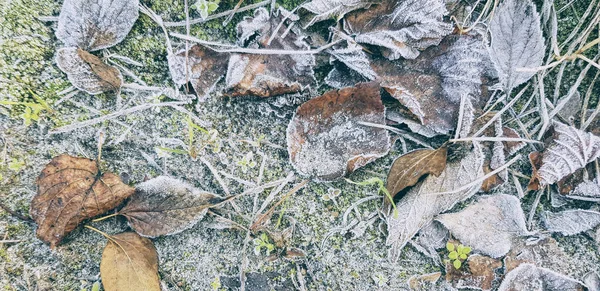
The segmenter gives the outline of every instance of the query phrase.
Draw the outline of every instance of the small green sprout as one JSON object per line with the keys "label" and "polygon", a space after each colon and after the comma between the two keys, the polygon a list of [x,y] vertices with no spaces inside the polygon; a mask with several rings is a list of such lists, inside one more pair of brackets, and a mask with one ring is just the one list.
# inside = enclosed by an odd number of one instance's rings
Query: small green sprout
{"label": "small green sprout", "polygon": [[448,257],[450,260],[446,260],[449,262],[451,260],[455,269],[460,269],[462,265],[462,261],[463,262],[467,259],[470,252],[471,252],[471,248],[467,246],[465,246],[461,244],[456,245],[452,243],[448,242],[446,245],[446,248],[449,252]]}
{"label": "small green sprout", "polygon": [[276,246],[269,242],[269,240],[268,236],[264,233],[261,234],[261,235],[253,240],[255,246],[254,251],[257,256],[260,255],[262,247],[263,248],[265,248],[267,257],[275,248],[275,247]]}
{"label": "small green sprout", "polygon": [[378,187],[378,194],[383,193],[391,202],[391,206],[392,204],[394,218],[398,218],[398,212],[395,203],[393,202],[393,198],[385,186],[385,184],[383,180],[379,178],[375,177],[374,177],[361,182],[355,182],[349,179],[345,178],[346,181],[352,184],[354,184],[360,186],[377,185]]}
{"label": "small green sprout", "polygon": [[25,161],[19,160],[15,159],[17,158],[12,158],[11,162],[8,163],[8,168],[13,171],[15,172],[19,172],[25,165]]}
{"label": "small green sprout", "polygon": [[192,7],[196,8],[199,12],[202,19],[206,19],[210,13],[214,12],[218,9],[220,0],[209,1],[203,0],[198,0]]}
{"label": "small green sprout", "polygon": [[210,284],[212,290],[218,290],[222,287],[221,283],[220,278],[218,275]]}
{"label": "small green sprout", "polygon": [[249,168],[253,168],[256,166],[256,162],[254,160],[254,154],[253,152],[249,152],[244,156],[243,156],[241,160],[237,161],[237,165],[241,167],[243,173],[245,173],[247,172]]}
{"label": "small green sprout", "polygon": [[386,285],[388,281],[388,278],[381,274],[377,274],[379,275],[373,275],[372,278],[377,286],[380,287],[382,287]]}

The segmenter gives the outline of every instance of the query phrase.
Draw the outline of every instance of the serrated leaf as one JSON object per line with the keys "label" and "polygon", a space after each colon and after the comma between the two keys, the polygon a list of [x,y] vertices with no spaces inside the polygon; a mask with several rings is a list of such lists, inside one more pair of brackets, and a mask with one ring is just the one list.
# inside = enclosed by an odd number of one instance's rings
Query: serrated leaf
{"label": "serrated leaf", "polygon": [[355,10],[367,7],[371,5],[372,1],[360,0],[312,0],[311,2],[305,3],[300,6],[315,15],[304,27],[305,29],[310,26],[317,22],[330,19],[333,17],[337,20],[341,19],[345,14]]}
{"label": "serrated leaf", "polygon": [[461,242],[470,246],[459,249],[460,253],[469,254],[471,247],[477,251],[495,258],[505,255],[511,248],[512,240],[519,235],[523,235],[528,233],[525,221],[525,217],[521,209],[519,199],[510,195],[500,194],[491,196],[484,196],[475,203],[468,206],[460,212],[443,214],[437,217],[436,220],[442,223],[445,227],[449,229],[453,236]]}
{"label": "serrated leaf", "polygon": [[106,291],[138,290],[153,291],[160,291],[161,287],[158,272],[158,256],[155,248],[152,242],[148,239],[140,236],[133,232],[125,232],[110,237],[103,252],[100,267],[100,272],[103,286]]}
{"label": "serrated leaf", "polygon": [[73,157],[64,154],[54,158],[45,166],[37,180],[38,191],[31,201],[30,210],[30,215],[38,225],[36,233],[41,240],[50,243],[52,248],[59,244],[63,237],[76,228],[82,221],[96,216],[116,207],[134,192],[133,188],[121,182],[119,177],[109,172],[102,173],[98,168],[96,161],[84,158]]}
{"label": "serrated leaf", "polygon": [[538,179],[541,186],[550,185],[555,183],[567,176],[586,166],[589,163],[600,157],[600,137],[593,135],[592,133],[584,132],[574,127],[557,122],[553,123],[554,132],[552,139],[543,153],[540,169],[538,169],[533,178]]}
{"label": "serrated leaf", "polygon": [[531,68],[541,66],[545,53],[545,46],[540,25],[540,18],[531,0],[504,0],[497,8],[489,25],[489,30],[491,34],[491,42],[489,47],[490,57],[499,75],[500,81],[505,90],[509,90],[529,80],[536,72],[517,72],[517,68]]}
{"label": "serrated leaf", "polygon": [[544,224],[547,230],[553,232],[559,232],[566,236],[574,235],[594,228],[600,224],[600,212],[588,210],[577,209],[575,210],[568,210],[556,213],[548,212],[544,212],[543,219]]}
{"label": "serrated leaf", "polygon": [[361,83],[354,87],[330,91],[301,105],[290,122],[287,129],[287,143],[290,160],[295,169],[302,175],[314,177],[319,180],[334,180],[363,166],[386,154],[390,147],[388,130],[359,124],[365,122],[385,125],[385,111],[379,94],[380,86],[376,83]]}
{"label": "serrated leaf", "polygon": [[344,28],[349,34],[354,35],[357,42],[379,47],[383,55],[391,61],[400,58],[413,59],[417,57],[421,51],[431,46],[438,45],[444,36],[448,35],[452,30],[452,24],[443,22],[443,16],[447,13],[444,1],[440,0],[402,0],[398,1],[392,0],[384,0],[368,9],[353,12],[347,15],[344,20]]}
{"label": "serrated leaf", "polygon": [[163,235],[171,235],[182,231],[191,227],[203,218],[209,208],[222,201],[222,198],[214,194],[198,190],[187,183],[176,179],[164,176],[160,176],[137,185],[135,194],[133,194],[128,202],[118,213],[127,218],[131,227],[139,234],[146,237],[155,237]]}
{"label": "serrated leaf", "polygon": [[390,246],[390,256],[392,260],[397,260],[402,249],[411,238],[424,226],[440,213],[450,210],[457,203],[470,197],[479,190],[480,184],[458,191],[461,188],[483,176],[482,168],[484,157],[479,144],[475,143],[473,149],[461,160],[449,163],[439,176],[428,176],[421,182],[413,187],[396,205],[397,215],[391,213],[387,216],[388,234],[386,245]]}
{"label": "serrated leaf", "polygon": [[562,291],[573,290],[583,291],[584,287],[582,283],[564,275],[545,268],[537,267],[531,264],[521,264],[521,265],[508,273],[500,285],[497,291],[529,290],[537,290],[541,291],[550,290]]}
{"label": "serrated leaf", "polygon": [[56,60],[58,66],[62,71],[66,73],[69,80],[75,87],[88,93],[93,95],[108,92],[119,92],[123,79],[119,70],[102,62],[99,58],[81,49],[72,47],[62,48],[57,51]]}
{"label": "serrated leaf", "polygon": [[56,36],[67,46],[77,47],[89,51],[93,51],[110,47],[122,41],[132,28],[139,15],[138,8],[139,0],[121,0],[111,1],[89,0],[65,0],[60,12]]}
{"label": "serrated leaf", "polygon": [[[408,187],[415,185],[424,175],[431,174],[437,176],[443,171],[446,166],[447,147],[442,147],[438,149],[419,149],[408,153],[401,156],[395,160],[390,169],[388,174],[386,187],[391,196],[393,197],[398,193]],[[386,196],[386,200],[389,204],[389,200]]]}

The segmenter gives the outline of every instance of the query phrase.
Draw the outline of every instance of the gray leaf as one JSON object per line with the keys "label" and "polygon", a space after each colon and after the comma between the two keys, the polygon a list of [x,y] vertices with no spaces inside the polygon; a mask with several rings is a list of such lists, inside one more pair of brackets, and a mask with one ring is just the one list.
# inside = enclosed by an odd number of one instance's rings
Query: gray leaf
{"label": "gray leaf", "polygon": [[75,46],[88,51],[93,51],[113,46],[123,40],[132,28],[139,15],[138,8],[139,0],[65,0],[60,13],[56,35],[67,46]]}
{"label": "gray leaf", "polygon": [[219,196],[199,190],[184,182],[176,179],[164,176],[160,176],[139,184],[136,187],[136,192],[131,197],[127,204],[119,211],[119,214],[125,216],[128,220],[131,227],[138,233],[143,236],[152,237],[175,234],[191,227],[203,218],[209,208],[222,201]]}
{"label": "gray leaf", "polygon": [[518,290],[537,291],[582,291],[584,287],[582,283],[564,275],[545,268],[537,267],[531,264],[522,264],[507,274],[498,289],[498,291],[514,291]]}
{"label": "gray leaf", "polygon": [[435,219],[441,222],[460,242],[471,247],[477,251],[495,258],[500,257],[508,253],[511,248],[512,240],[519,235],[524,235],[528,233],[523,212],[520,206],[520,202],[517,197],[503,194],[489,196],[483,196],[475,203],[470,205],[461,211],[456,213],[442,214]]}
{"label": "gray leaf", "polygon": [[526,68],[537,67],[541,65],[545,54],[545,46],[540,27],[540,18],[531,0],[506,0],[499,5],[489,25],[490,32],[492,37],[489,49],[491,58],[498,72],[500,80],[505,90],[509,90],[529,80],[536,72],[517,72],[516,69],[521,68]]}
{"label": "gray leaf", "polygon": [[314,23],[333,18],[337,21],[342,18],[345,14],[358,9],[364,8],[369,6],[374,2],[362,0],[311,0],[313,1],[301,5],[301,7],[316,15],[303,27],[306,28],[314,24]]}
{"label": "gray leaf", "polygon": [[566,196],[571,199],[579,200],[596,202],[600,202],[600,185],[597,178],[593,179],[595,180],[589,181],[584,181],[575,187],[573,191]]}
{"label": "gray leaf", "polygon": [[[457,203],[470,197],[479,190],[481,183],[465,190],[453,192],[460,188],[483,176],[483,167],[484,155],[479,144],[475,143],[471,153],[459,161],[448,163],[445,170],[437,177],[430,175],[422,182],[416,185],[396,204],[397,216],[392,210],[387,218],[388,234],[386,245],[390,246],[390,256],[393,261],[397,260],[402,249],[411,238],[424,226],[433,220],[435,216],[452,208]],[[452,192],[440,194],[438,193],[452,191]]]}
{"label": "gray leaf", "polygon": [[543,220],[547,230],[554,232],[559,232],[566,236],[574,235],[594,228],[600,224],[600,212],[578,209],[576,210],[568,210],[556,213],[548,212],[544,212],[544,218]]}
{"label": "gray leaf", "polygon": [[448,240],[449,234],[448,230],[440,223],[436,221],[432,221],[425,226],[419,231],[417,236],[415,237],[413,241],[418,250],[428,257],[429,257],[441,263],[440,257],[436,250],[439,249],[444,248]]}
{"label": "gray leaf", "polygon": [[57,51],[56,60],[58,66],[62,71],[66,73],[69,80],[75,87],[86,92],[93,95],[108,92],[119,92],[122,82],[122,76],[118,69],[104,63],[97,57],[81,49],[72,47],[62,48]]}
{"label": "gray leaf", "polygon": [[360,46],[356,44],[348,43],[346,48],[333,49],[328,52],[336,59],[343,63],[349,68],[359,73],[363,76],[370,81],[374,80],[378,77],[377,73],[372,69],[370,63],[369,59],[367,55]]}
{"label": "gray leaf", "polygon": [[592,271],[585,274],[583,278],[583,282],[584,282],[589,291],[600,291],[600,277],[597,272]]}

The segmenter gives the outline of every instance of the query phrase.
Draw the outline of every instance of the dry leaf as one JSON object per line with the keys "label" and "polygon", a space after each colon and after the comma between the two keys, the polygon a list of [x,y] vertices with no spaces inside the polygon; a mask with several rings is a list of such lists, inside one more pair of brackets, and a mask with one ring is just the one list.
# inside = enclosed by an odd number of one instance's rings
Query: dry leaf
{"label": "dry leaf", "polygon": [[[362,47],[354,43],[347,42],[346,47],[332,49],[328,51],[334,59],[340,61],[346,66],[353,71],[358,73],[363,76],[366,80],[370,81],[374,80],[379,77],[376,72],[371,68],[371,64],[368,56],[365,52]],[[337,77],[333,76],[328,76],[328,78],[333,80]],[[332,72],[338,72],[338,70],[332,70]],[[359,82],[355,82],[355,84]]]}
{"label": "dry leaf", "polygon": [[118,176],[109,172],[101,173],[98,168],[96,161],[84,158],[73,157],[66,155],[60,155],[48,163],[37,180],[38,191],[31,202],[30,215],[38,225],[37,236],[42,240],[50,243],[52,248],[59,244],[65,235],[72,231],[84,220],[96,216],[116,207],[134,192],[133,188],[123,184]]}
{"label": "dry leaf", "polygon": [[482,168],[484,157],[479,144],[475,143],[473,149],[461,160],[448,163],[446,167],[438,177],[430,175],[421,182],[413,187],[396,205],[397,213],[391,210],[387,217],[388,233],[386,244],[391,247],[390,256],[393,261],[397,260],[403,247],[420,229],[431,221],[439,214],[449,210],[457,203],[470,197],[478,191],[481,185],[480,183],[463,190],[463,187],[483,176]]}
{"label": "dry leaf", "polygon": [[203,218],[209,208],[222,201],[221,197],[210,193],[201,191],[182,181],[172,178],[164,176],[160,176],[137,185],[135,192],[127,203],[118,213],[124,216],[128,219],[130,226],[139,234],[146,237],[155,237],[163,235],[171,235],[182,231],[191,227]]}
{"label": "dry leaf", "polygon": [[505,90],[510,90],[527,81],[535,74],[535,71],[531,72],[517,72],[516,70],[520,68],[532,68],[541,66],[545,53],[545,46],[540,25],[540,19],[534,5],[531,0],[505,0],[497,7],[489,25],[489,29],[491,34],[491,42],[489,47],[490,57],[499,75],[500,82]]}
{"label": "dry leaf", "polygon": [[568,198],[579,200],[596,202],[600,202],[600,184],[597,177],[593,180],[589,181],[584,181],[576,186],[574,190],[567,195]]}
{"label": "dry leaf", "polygon": [[495,259],[477,254],[474,254],[469,256],[466,262],[467,268],[457,269],[450,263],[446,264],[446,280],[453,283],[453,286],[459,289],[466,289],[491,290],[493,281],[496,279],[495,270],[502,267],[502,262]]}
{"label": "dry leaf", "polygon": [[123,79],[121,74],[117,68],[108,65],[104,63],[97,57],[81,49],[72,47],[62,48],[57,51],[56,60],[58,66],[62,71],[66,73],[69,80],[75,87],[88,93],[93,95],[108,92],[119,92]]}
{"label": "dry leaf", "polygon": [[600,291],[600,277],[597,272],[591,271],[584,275],[583,280],[583,281],[588,289],[588,291]]}
{"label": "dry leaf", "polygon": [[374,2],[363,0],[312,0],[311,2],[305,3],[300,6],[315,15],[304,27],[305,29],[317,22],[332,19],[332,18],[338,21],[347,13],[352,11],[370,6]]}
{"label": "dry leaf", "polygon": [[434,220],[425,226],[418,232],[417,236],[413,239],[412,244],[417,250],[435,261],[441,263],[440,257],[436,250],[445,247],[449,237],[449,233],[447,229],[439,222]]}
{"label": "dry leaf", "polygon": [[521,235],[525,235],[529,233],[526,227],[525,217],[521,208],[519,198],[510,195],[500,194],[499,195],[485,196],[481,197],[477,202],[456,213],[449,213],[440,215],[435,219],[449,229],[452,235],[462,243],[471,247],[476,251],[495,258],[501,257],[511,250],[512,240]]}
{"label": "dry leaf", "polygon": [[368,9],[356,11],[346,15],[344,22],[344,28],[348,34],[355,35],[356,42],[380,47],[382,53],[387,59],[394,60],[400,58],[413,59],[417,57],[421,51],[431,46],[438,45],[443,37],[452,31],[452,24],[443,22],[443,16],[447,13],[444,1],[440,0],[384,0],[380,3],[375,4]]}
{"label": "dry leaf", "polygon": [[60,12],[56,34],[57,38],[61,40],[67,46],[71,46],[78,47],[84,50],[93,51],[110,47],[122,41],[132,28],[139,15],[138,9],[139,1],[135,0],[98,1],[99,0],[65,0]]}
{"label": "dry leaf", "polygon": [[545,268],[537,267],[531,264],[521,264],[521,265],[507,274],[498,289],[498,291],[520,291],[524,290],[533,291],[583,291],[584,287],[582,283],[564,275]]}
{"label": "dry leaf", "polygon": [[110,237],[103,252],[100,266],[100,270],[103,288],[107,291],[139,290],[150,291],[161,291],[158,273],[158,256],[155,248],[152,242],[148,239],[140,236],[133,232],[125,232]]}
{"label": "dry leaf", "polygon": [[309,100],[298,108],[287,129],[287,144],[291,163],[300,174],[314,177],[320,180],[333,180],[341,177],[384,155],[389,151],[390,139],[387,130],[359,124],[364,122],[385,125],[385,110],[380,97],[378,83],[360,83],[355,87],[338,90],[330,91],[319,97]]}
{"label": "dry leaf", "polygon": [[577,209],[575,210],[568,210],[556,213],[548,212],[547,211],[543,213],[543,221],[547,230],[553,232],[559,232],[566,236],[574,235],[594,228],[600,224],[600,212],[588,210]]}
{"label": "dry leaf", "polygon": [[[388,174],[386,187],[391,196],[393,197],[405,188],[415,185],[424,175],[431,174],[438,176],[443,171],[446,166],[447,148],[445,146],[435,150],[431,149],[419,149],[408,153],[401,156],[395,160],[390,169]],[[389,203],[388,196],[385,200]]]}
{"label": "dry leaf", "polygon": [[409,278],[407,282],[411,290],[432,290],[431,287],[432,289],[441,276],[441,272],[436,272],[427,274],[419,275],[415,275]]}
{"label": "dry leaf", "polygon": [[571,270],[572,260],[577,260],[577,259],[565,253],[563,249],[559,247],[557,241],[550,237],[542,238],[533,237],[529,238],[522,237],[513,241],[513,246],[510,252],[505,256],[504,260],[505,272],[509,272],[523,263],[528,263],[562,272],[567,272]]}
{"label": "dry leaf", "polygon": [[539,179],[537,178],[538,174],[538,169],[540,168],[542,161],[542,154],[539,152],[531,152],[528,156],[532,170],[532,177],[528,185],[527,189],[528,191],[532,190],[536,191],[539,189],[540,185]]}
{"label": "dry leaf", "polygon": [[200,45],[194,45],[188,50],[187,71],[186,70],[186,54],[184,49],[168,56],[169,71],[174,82],[178,85],[183,85],[190,81],[195,92],[198,97],[204,99],[213,91],[217,83],[225,74],[227,67],[229,57],[229,53],[220,53]]}

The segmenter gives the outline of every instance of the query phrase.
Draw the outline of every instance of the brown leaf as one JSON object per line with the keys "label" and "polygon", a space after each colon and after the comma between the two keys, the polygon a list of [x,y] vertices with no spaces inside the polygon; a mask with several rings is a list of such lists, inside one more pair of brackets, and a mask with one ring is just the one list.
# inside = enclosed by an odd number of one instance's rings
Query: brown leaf
{"label": "brown leaf", "polygon": [[139,290],[150,291],[161,291],[158,273],[158,256],[155,248],[152,242],[148,239],[140,236],[133,232],[125,232],[110,237],[102,255],[102,260],[100,266],[100,270],[103,287],[107,291]]}
{"label": "brown leaf", "polygon": [[528,185],[527,190],[529,191],[534,190],[532,191],[537,191],[540,187],[538,175],[538,170],[541,165],[542,159],[542,154],[539,152],[532,152],[528,155],[532,169],[532,174],[531,179]]}
{"label": "brown leaf", "polygon": [[[485,192],[489,192],[493,189],[505,182],[500,177],[498,174],[495,174],[484,180],[484,181],[482,185],[481,190]],[[485,174],[492,172],[492,170],[489,165],[489,160],[484,163],[483,169]]]}
{"label": "brown leaf", "polygon": [[201,191],[182,181],[172,178],[164,176],[160,176],[142,183],[136,186],[136,190],[127,203],[118,213],[124,216],[128,219],[130,226],[139,234],[146,237],[155,237],[163,235],[169,235],[177,233],[191,227],[203,218],[209,208],[222,201],[223,199],[216,195],[207,192]]}
{"label": "brown leaf", "polygon": [[[408,153],[401,156],[395,160],[390,169],[388,174],[386,187],[392,198],[399,192],[408,187],[415,185],[421,177],[427,174],[432,174],[437,176],[446,168],[447,147],[443,146],[436,150],[430,149],[419,149]],[[389,203],[387,196],[385,201]]]}
{"label": "brown leaf", "polygon": [[52,248],[59,244],[63,237],[77,227],[79,223],[86,219],[96,216],[116,207],[134,192],[133,188],[121,182],[119,177],[109,172],[103,173],[99,170],[96,161],[85,158],[74,157],[63,154],[53,159],[43,170],[37,180],[38,191],[31,202],[30,215],[38,224],[37,235],[41,240],[50,243]]}
{"label": "brown leaf", "polygon": [[168,56],[169,69],[173,80],[177,85],[183,85],[190,81],[197,96],[204,99],[211,93],[217,82],[225,75],[230,54],[228,53],[220,53],[200,45],[194,45],[188,51],[187,58],[187,73],[186,70],[186,54],[184,49]]}
{"label": "brown leaf", "polygon": [[290,160],[295,169],[302,175],[315,177],[319,180],[334,180],[343,176],[386,154],[390,146],[388,130],[359,124],[364,122],[385,125],[384,109],[379,92],[380,88],[377,83],[372,82],[338,90],[330,91],[319,97],[309,100],[298,108],[287,129],[287,143]]}
{"label": "brown leaf", "polygon": [[56,61],[59,68],[66,73],[69,80],[75,87],[86,92],[93,95],[108,92],[119,92],[123,79],[121,74],[117,68],[108,65],[104,63],[97,57],[81,49],[73,47],[68,47],[59,49],[56,56]]}
{"label": "brown leaf", "polygon": [[492,286],[492,282],[496,279],[495,270],[502,267],[502,262],[500,261],[483,255],[473,254],[468,257],[466,264],[469,268],[462,268],[458,270],[450,263],[446,264],[446,280],[453,283],[454,286],[460,289],[466,288],[484,290],[491,290]]}
{"label": "brown leaf", "polygon": [[435,272],[433,273],[426,274],[420,275],[415,275],[409,278],[407,282],[408,285],[411,290],[431,290],[431,288],[434,288],[435,283],[438,281],[441,276],[441,272]]}

